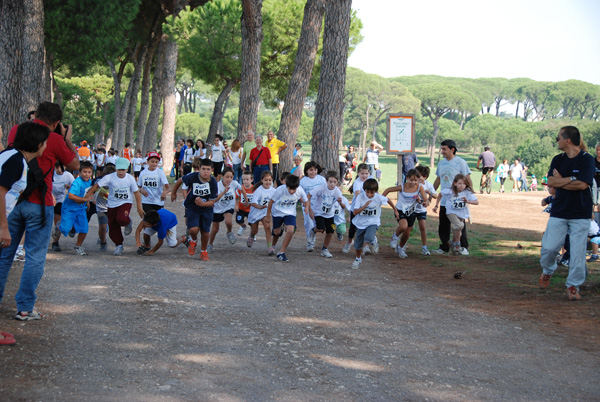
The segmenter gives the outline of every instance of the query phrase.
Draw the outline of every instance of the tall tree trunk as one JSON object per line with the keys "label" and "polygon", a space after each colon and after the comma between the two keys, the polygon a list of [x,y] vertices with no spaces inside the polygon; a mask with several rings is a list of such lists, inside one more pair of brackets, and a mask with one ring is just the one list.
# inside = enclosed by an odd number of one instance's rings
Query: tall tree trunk
{"label": "tall tree trunk", "polygon": [[431,142],[430,158],[430,162],[429,166],[432,172],[436,171],[435,170],[435,151],[436,147],[435,144],[437,144],[437,139],[439,131],[438,120],[439,122],[439,117],[431,118],[431,116],[430,116],[433,126],[433,136]]}
{"label": "tall tree trunk", "polygon": [[191,114],[192,113],[196,113],[196,100],[197,94],[195,91],[191,91],[190,96],[189,105]]}
{"label": "tall tree trunk", "polygon": [[515,118],[516,118],[520,117],[518,116],[519,112],[520,100],[518,100],[517,103],[516,107]]}
{"label": "tall tree trunk", "polygon": [[142,72],[145,60],[147,56],[148,52],[149,43],[146,43],[137,57],[133,58],[134,68],[134,72],[130,81],[131,93],[128,89],[128,103],[126,121],[126,133],[125,142],[133,145],[135,137],[135,120],[137,109],[137,102]]}
{"label": "tall tree trunk", "polygon": [[162,77],[164,69],[164,63],[166,47],[167,37],[163,34],[160,39],[157,51],[157,58],[154,71],[154,76],[152,82],[152,97],[150,113],[148,119],[145,136],[143,144],[142,153],[144,155],[150,150],[154,150],[157,144],[158,126],[160,118],[160,113],[163,97],[163,81]]}
{"label": "tall tree trunk", "polygon": [[136,145],[138,149],[144,149],[145,138],[148,116],[150,97],[150,74],[155,51],[158,45],[156,41],[153,41],[150,46],[144,64],[144,68],[142,81],[140,110],[138,120]]}
{"label": "tall tree trunk", "polygon": [[312,159],[326,169],[335,171],[339,169],[337,145],[342,134],[344,118],[344,94],[349,42],[349,34],[351,18],[351,0],[329,0],[326,5],[322,60],[318,96],[315,109],[315,116],[313,130],[313,142]]}
{"label": "tall tree trunk", "polygon": [[7,136],[12,126],[25,120],[27,112],[35,110],[40,101],[50,100],[50,77],[45,76],[48,72],[44,44],[44,9],[42,0],[2,0],[0,4],[0,125]]}
{"label": "tall tree trunk", "polygon": [[298,131],[307,94],[316,58],[325,7],[325,0],[308,0],[304,9],[304,15],[295,63],[294,71],[291,77],[282,112],[278,134],[278,139],[289,145],[280,154],[280,171],[291,171],[292,165],[293,146],[297,141]]}
{"label": "tall tree trunk", "polygon": [[462,130],[464,129],[464,125],[466,120],[466,111],[462,111],[461,113],[460,130]]}
{"label": "tall tree trunk", "polygon": [[226,109],[226,105],[232,90],[240,82],[237,80],[228,80],[225,86],[219,95],[216,101],[211,118],[211,122],[208,135],[206,141],[208,148],[214,142],[214,138],[221,128],[222,126],[223,115],[224,115]]}
{"label": "tall tree trunk", "polygon": [[104,102],[104,104],[102,105],[100,113],[102,113],[102,117],[99,131],[96,136],[95,138],[95,142],[96,148],[100,142],[104,142],[104,138],[108,113],[109,107],[110,106],[109,102]]}
{"label": "tall tree trunk", "polygon": [[121,104],[120,91],[121,79],[117,73],[115,67],[114,62],[107,57],[106,59],[109,66],[113,80],[114,86],[114,120],[112,133],[111,138],[111,145],[117,149],[118,149],[120,121],[121,119]]}
{"label": "tall tree trunk", "polygon": [[262,29],[262,0],[242,0],[241,35],[242,33],[242,65],[239,109],[238,120],[237,139],[243,140],[248,130],[256,131],[257,117],[260,101],[259,95],[260,81],[261,48],[263,36]]}

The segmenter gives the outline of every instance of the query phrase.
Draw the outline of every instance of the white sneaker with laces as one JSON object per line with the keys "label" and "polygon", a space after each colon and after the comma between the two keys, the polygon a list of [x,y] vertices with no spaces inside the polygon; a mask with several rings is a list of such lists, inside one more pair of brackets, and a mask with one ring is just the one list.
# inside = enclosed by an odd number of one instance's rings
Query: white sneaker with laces
{"label": "white sneaker with laces", "polygon": [[334,256],[328,251],[330,250],[326,249],[327,248],[321,250],[321,256],[328,258],[332,258]]}
{"label": "white sneaker with laces", "polygon": [[311,229],[307,237],[307,243],[313,244],[314,245],[315,240],[316,236],[316,232],[315,231]]}
{"label": "white sneaker with laces", "polygon": [[246,228],[247,227],[240,226],[240,227],[237,232],[238,237],[239,236],[242,236]]}
{"label": "white sneaker with laces", "polygon": [[437,249],[432,251],[431,253],[441,255],[443,254],[447,254],[447,252],[440,248]]}
{"label": "white sneaker with laces", "polygon": [[355,260],[352,265],[352,269],[358,269],[360,266],[362,262],[362,259],[355,259]]}
{"label": "white sneaker with laces", "polygon": [[116,247],[114,253],[115,256],[121,256],[123,253],[123,245],[119,245],[117,246]]}
{"label": "white sneaker with laces", "polygon": [[379,252],[379,245],[377,239],[375,239],[375,240],[372,244],[372,250],[373,254],[378,254]]}
{"label": "white sneaker with laces", "polygon": [[462,246],[458,252],[458,254],[465,256],[465,255],[469,255],[469,253],[467,249],[468,248],[462,248]]}
{"label": "white sneaker with laces", "polygon": [[428,256],[431,255],[431,252],[429,251],[427,246],[423,246],[422,249],[422,255]]}
{"label": "white sneaker with laces", "polygon": [[397,246],[397,251],[399,258],[407,258],[408,256],[405,251],[404,247]]}
{"label": "white sneaker with laces", "polygon": [[397,235],[394,233],[390,242],[390,246],[392,249],[396,249],[397,245],[399,239]]}
{"label": "white sneaker with laces", "polygon": [[235,238],[233,233],[232,232],[228,232],[230,233],[226,233],[228,234],[226,235],[228,239],[230,244],[235,244],[236,240],[236,238]]}
{"label": "white sneaker with laces", "polygon": [[353,244],[353,242],[351,239],[350,241],[346,243],[343,247],[342,252],[348,254]]}
{"label": "white sneaker with laces", "polygon": [[366,255],[370,255],[372,254],[369,245],[365,245],[363,249],[363,254]]}

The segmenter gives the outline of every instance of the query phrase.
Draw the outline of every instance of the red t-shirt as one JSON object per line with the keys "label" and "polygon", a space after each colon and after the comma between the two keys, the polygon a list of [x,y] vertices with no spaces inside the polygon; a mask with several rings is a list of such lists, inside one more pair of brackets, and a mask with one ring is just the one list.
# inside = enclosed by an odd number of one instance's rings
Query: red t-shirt
{"label": "red t-shirt", "polygon": [[[51,168],[53,169],[46,175],[45,180],[47,187],[47,191],[45,197],[45,206],[53,206],[52,185],[54,166],[57,160],[65,165],[70,163],[77,156],[67,147],[62,135],[51,132],[47,142],[47,146],[42,155],[38,158],[38,165],[45,174]],[[42,202],[39,189],[30,194],[28,201],[37,204],[42,204]],[[7,142],[9,146],[13,143],[19,125],[15,125],[10,131]],[[33,122],[46,126],[48,125],[40,120],[33,120]]]}
{"label": "red t-shirt", "polygon": [[[260,151],[258,148],[253,148],[250,153],[250,158],[253,162],[253,166],[260,165],[268,165],[271,158],[270,150],[267,147],[263,146]],[[257,160],[255,160],[258,156],[261,151],[262,149],[262,152]]]}

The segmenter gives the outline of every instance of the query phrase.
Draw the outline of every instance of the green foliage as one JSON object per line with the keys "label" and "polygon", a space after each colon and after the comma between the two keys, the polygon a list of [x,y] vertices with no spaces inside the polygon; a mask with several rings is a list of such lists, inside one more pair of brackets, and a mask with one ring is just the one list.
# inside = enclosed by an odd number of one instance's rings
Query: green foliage
{"label": "green foliage", "polygon": [[199,139],[206,139],[210,124],[210,119],[193,113],[183,113],[176,116],[175,133],[175,138],[190,139],[196,140]]}

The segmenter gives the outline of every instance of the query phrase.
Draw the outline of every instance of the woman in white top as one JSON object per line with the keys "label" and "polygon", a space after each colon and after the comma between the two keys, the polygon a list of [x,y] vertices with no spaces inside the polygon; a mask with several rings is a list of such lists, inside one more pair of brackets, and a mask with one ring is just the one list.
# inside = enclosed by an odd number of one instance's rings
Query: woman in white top
{"label": "woman in white top", "polygon": [[204,159],[206,156],[206,148],[205,143],[201,140],[200,139],[196,141],[196,145],[194,155],[194,157],[200,157],[198,158]]}
{"label": "woman in white top", "polygon": [[241,157],[243,150],[241,146],[240,141],[236,139],[232,143],[230,149],[229,154],[231,158],[233,167],[234,175],[234,180],[240,182],[243,174]]}
{"label": "woman in white top", "polygon": [[522,174],[523,174],[523,168],[519,161],[517,160],[516,159],[514,164],[510,166],[510,170],[511,178],[513,181],[513,187],[512,192],[518,192]]}
{"label": "woman in white top", "polygon": [[508,164],[508,160],[504,159],[502,164],[499,165],[497,169],[497,176],[501,185],[500,191],[501,193],[505,192],[504,187],[504,183],[508,175],[510,168]]}

